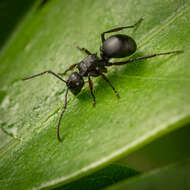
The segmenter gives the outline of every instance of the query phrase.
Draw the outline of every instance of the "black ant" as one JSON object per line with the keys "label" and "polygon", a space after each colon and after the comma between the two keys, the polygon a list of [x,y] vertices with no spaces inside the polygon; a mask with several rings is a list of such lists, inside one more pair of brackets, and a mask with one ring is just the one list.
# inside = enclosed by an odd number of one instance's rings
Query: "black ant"
{"label": "black ant", "polygon": [[[50,70],[45,71],[38,74],[23,78],[22,80],[26,80],[40,76],[47,73],[51,74],[59,79],[65,83],[67,87],[65,94],[64,108],[63,109],[60,116],[57,127],[57,137],[60,142],[61,140],[59,133],[60,123],[67,106],[67,100],[68,90],[70,90],[75,96],[80,92],[84,85],[84,81],[83,77],[88,77],[88,81],[90,90],[93,100],[93,107],[96,103],[95,96],[93,92],[93,85],[91,77],[96,77],[101,76],[106,82],[113,90],[117,97],[120,98],[118,93],[109,80],[104,74],[108,71],[106,67],[116,65],[122,65],[136,61],[151,58],[157,56],[163,55],[172,54],[182,53],[184,51],[180,50],[167,52],[154,54],[146,56],[143,56],[135,58],[131,58],[125,61],[115,62],[108,62],[112,58],[121,58],[132,55],[136,51],[137,47],[136,43],[131,37],[126,35],[120,34],[113,35],[105,39],[105,34],[120,31],[129,28],[133,28],[139,24],[143,19],[141,18],[133,25],[122,27],[115,28],[107,31],[101,34],[102,46],[100,49],[100,54],[101,58],[98,57],[97,54],[93,54],[88,50],[84,48],[76,47],[80,50],[85,52],[88,56],[81,61],[70,66],[65,72],[57,74]],[[68,80],[64,80],[59,76],[64,75],[69,71],[73,70],[76,66],[79,72],[74,72],[70,74]]]}

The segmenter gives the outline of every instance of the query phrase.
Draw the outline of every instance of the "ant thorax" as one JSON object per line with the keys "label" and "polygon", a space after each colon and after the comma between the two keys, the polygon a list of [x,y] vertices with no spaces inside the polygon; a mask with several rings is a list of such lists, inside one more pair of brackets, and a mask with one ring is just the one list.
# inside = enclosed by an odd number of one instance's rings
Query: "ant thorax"
{"label": "ant thorax", "polygon": [[89,73],[91,72],[95,74],[97,70],[98,64],[98,63],[100,60],[97,55],[98,54],[92,54],[90,55],[89,55],[80,62],[77,66],[78,70],[79,70],[79,74],[82,76],[88,76],[88,72]]}

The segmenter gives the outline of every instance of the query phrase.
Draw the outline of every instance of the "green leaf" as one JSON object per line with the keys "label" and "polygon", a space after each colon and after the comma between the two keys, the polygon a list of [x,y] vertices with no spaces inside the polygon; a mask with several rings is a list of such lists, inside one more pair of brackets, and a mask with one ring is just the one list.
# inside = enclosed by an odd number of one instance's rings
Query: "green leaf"
{"label": "green leaf", "polygon": [[[189,20],[190,16],[190,3],[183,1],[164,1],[154,0],[150,2],[137,0],[130,0],[126,2],[122,0],[117,1],[111,0],[102,2],[101,0],[91,1],[85,0],[81,1],[73,0],[67,1],[55,0],[49,2],[32,13],[24,23],[0,58],[0,98],[1,102],[0,113],[0,125],[1,129],[0,134],[1,141],[0,146],[0,185],[2,189],[31,189],[50,188],[62,185],[94,172],[99,169],[161,136],[190,122],[190,66],[189,62],[190,56],[189,42],[190,34]],[[147,55],[157,52],[164,52],[172,50],[183,49],[185,54],[164,56],[138,62],[123,66],[110,68],[107,76],[122,97],[118,101],[111,89],[101,78],[93,79],[97,103],[96,108],[92,109],[92,99],[87,85],[78,96],[68,95],[68,106],[62,122],[61,135],[64,141],[60,144],[56,138],[56,126],[64,100],[65,84],[50,76],[45,76],[29,81],[22,82],[20,78],[49,69],[58,72],[62,72],[72,64],[81,61],[85,56],[74,47],[78,45],[87,48],[92,52],[98,52],[101,44],[100,33],[114,27],[134,24],[141,16],[144,20],[138,29],[122,31],[122,33],[131,35],[137,42],[139,48],[135,56]]]}
{"label": "green leaf", "polygon": [[180,163],[171,165],[167,167],[158,169],[142,175],[129,179],[126,180],[115,185],[109,187],[107,190],[153,190],[151,189],[158,190],[166,189],[169,190],[177,190],[181,189],[188,190],[190,187],[190,160],[187,160]]}
{"label": "green leaf", "polygon": [[98,190],[104,188],[121,180],[124,179],[132,177],[140,173],[135,170],[132,169],[118,164],[112,164],[107,167],[100,170],[88,176],[82,178],[69,184],[67,184],[61,187],[55,189],[58,190],[74,190],[78,189],[83,190]]}

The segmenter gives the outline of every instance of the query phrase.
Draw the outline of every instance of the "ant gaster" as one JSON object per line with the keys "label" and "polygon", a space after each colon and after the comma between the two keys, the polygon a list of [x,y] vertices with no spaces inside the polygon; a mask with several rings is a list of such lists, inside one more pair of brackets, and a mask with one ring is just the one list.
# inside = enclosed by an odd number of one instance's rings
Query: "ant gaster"
{"label": "ant gaster", "polygon": [[[91,77],[96,77],[101,76],[105,81],[112,89],[118,98],[120,98],[118,93],[113,86],[107,77],[103,74],[107,72],[106,67],[117,65],[115,66],[122,65],[136,61],[151,58],[157,56],[163,55],[172,54],[182,53],[184,51],[180,50],[167,52],[154,54],[146,56],[142,56],[140,57],[127,59],[126,61],[114,62],[108,61],[112,58],[121,58],[132,55],[136,51],[137,47],[136,42],[129,36],[123,34],[119,34],[113,35],[105,39],[105,34],[120,31],[129,28],[133,28],[139,24],[143,19],[141,18],[133,25],[122,27],[115,28],[102,33],[101,36],[102,46],[100,49],[100,58],[95,54],[92,53],[88,50],[84,48],[76,47],[80,50],[85,52],[88,56],[78,63],[71,65],[65,72],[57,74],[50,70],[45,71],[38,74],[23,78],[22,80],[26,80],[43,75],[44,74],[48,73],[56,77],[65,83],[67,87],[65,94],[64,108],[63,109],[60,116],[57,127],[57,137],[60,142],[61,140],[59,131],[61,120],[66,109],[67,105],[67,100],[68,90],[70,90],[75,96],[80,92],[84,85],[84,81],[83,77],[88,77],[88,81],[90,90],[93,100],[93,107],[96,103],[95,96],[93,92],[93,85]],[[78,72],[71,73],[67,81],[66,81],[59,76],[65,75],[69,71],[73,70],[77,66]]]}

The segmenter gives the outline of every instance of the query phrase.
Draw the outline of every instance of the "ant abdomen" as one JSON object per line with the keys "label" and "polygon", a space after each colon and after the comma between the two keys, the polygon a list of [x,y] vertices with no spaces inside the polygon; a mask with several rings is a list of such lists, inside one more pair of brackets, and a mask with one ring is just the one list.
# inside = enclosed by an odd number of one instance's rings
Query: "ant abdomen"
{"label": "ant abdomen", "polygon": [[136,50],[137,48],[136,42],[129,36],[121,34],[116,34],[118,35],[113,35],[108,38],[103,42],[103,47],[102,45],[101,52],[103,57],[112,58],[121,58],[132,55]]}

